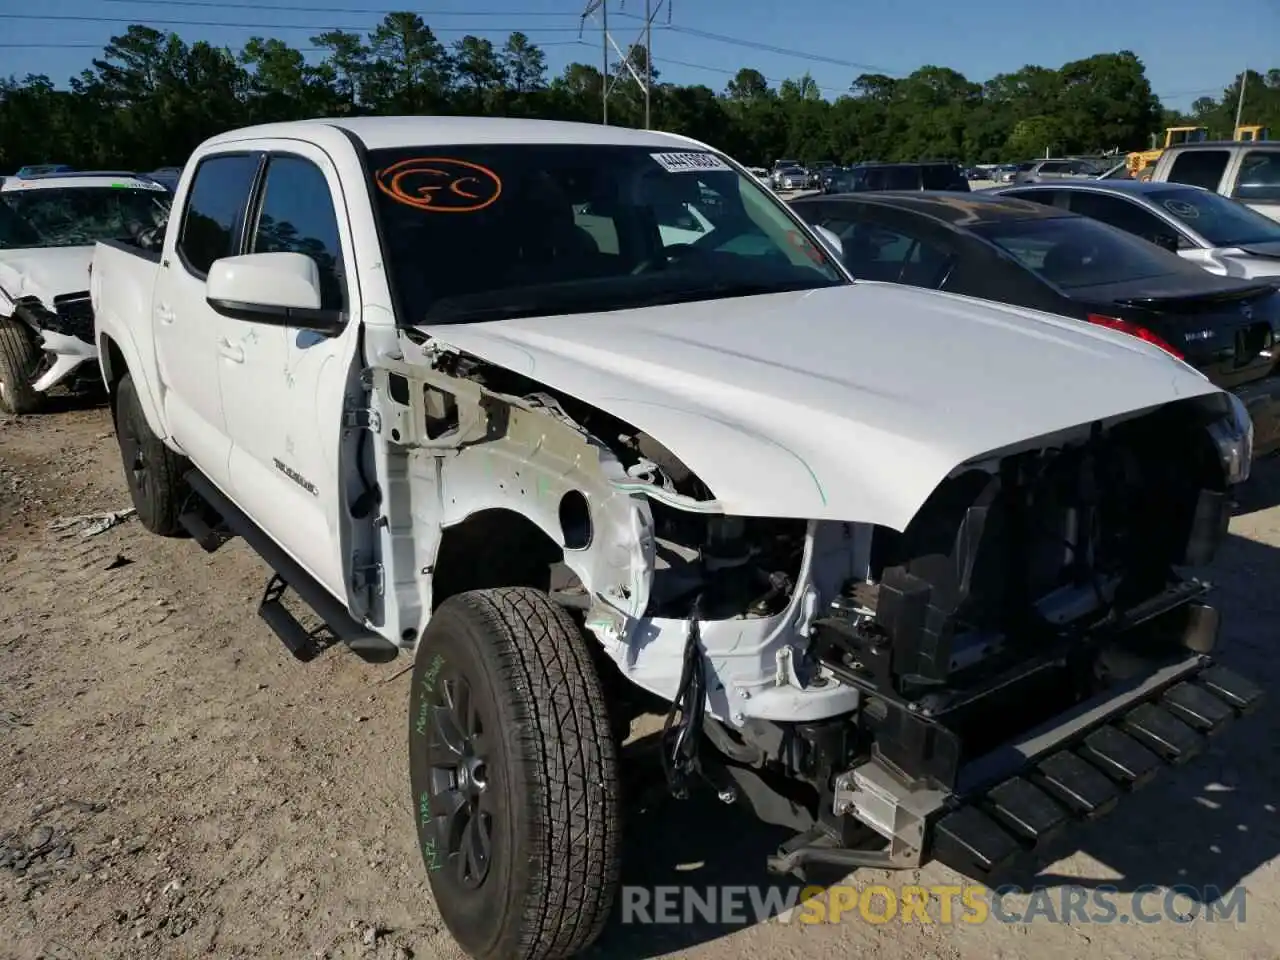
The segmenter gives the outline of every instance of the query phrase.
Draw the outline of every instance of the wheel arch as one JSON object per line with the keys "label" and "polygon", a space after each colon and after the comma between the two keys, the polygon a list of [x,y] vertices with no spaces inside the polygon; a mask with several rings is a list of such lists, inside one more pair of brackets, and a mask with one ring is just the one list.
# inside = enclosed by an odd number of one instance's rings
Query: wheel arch
{"label": "wheel arch", "polygon": [[431,606],[433,611],[451,596],[473,590],[506,587],[527,587],[547,591],[551,583],[551,566],[565,560],[565,552],[560,542],[546,529],[524,514],[505,506],[488,506],[471,512],[463,519],[442,529],[431,570]]}
{"label": "wheel arch", "polygon": [[163,438],[168,436],[160,411],[157,399],[152,392],[152,385],[149,378],[139,373],[143,368],[140,358],[133,344],[126,339],[119,339],[104,332],[99,334],[99,363],[104,383],[109,395],[111,409],[114,415],[119,384],[126,374],[132,376],[139,401],[148,426],[157,437]]}

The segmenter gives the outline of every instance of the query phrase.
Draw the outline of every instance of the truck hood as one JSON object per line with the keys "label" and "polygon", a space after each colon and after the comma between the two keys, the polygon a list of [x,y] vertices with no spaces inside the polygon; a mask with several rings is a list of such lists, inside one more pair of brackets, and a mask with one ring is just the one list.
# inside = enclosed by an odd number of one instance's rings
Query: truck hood
{"label": "truck hood", "polygon": [[1131,337],[1077,321],[967,298],[889,284],[861,282],[842,287],[600,313],[420,327],[440,343],[529,377],[626,421],[667,447],[703,480],[730,514],[869,522],[903,530],[935,488],[958,466],[976,457],[1076,426],[1218,391],[1204,376],[1164,352]]}
{"label": "truck hood", "polygon": [[89,267],[94,250],[93,246],[63,247],[0,250],[0,292],[12,301],[34,296],[52,311],[54,298],[64,294],[89,291]]}

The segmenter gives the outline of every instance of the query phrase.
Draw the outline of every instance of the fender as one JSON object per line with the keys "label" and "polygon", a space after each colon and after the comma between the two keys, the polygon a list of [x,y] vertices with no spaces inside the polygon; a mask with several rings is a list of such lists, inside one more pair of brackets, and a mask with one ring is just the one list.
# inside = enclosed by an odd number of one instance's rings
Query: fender
{"label": "fender", "polygon": [[[148,369],[127,326],[118,323],[104,322],[104,318],[99,317],[97,325],[99,356],[99,362],[105,384],[109,388],[127,372],[132,375],[142,410],[149,429],[171,447],[175,446],[162,417],[158,399],[153,389],[154,376],[148,375]],[[112,347],[126,369],[116,370]]]}

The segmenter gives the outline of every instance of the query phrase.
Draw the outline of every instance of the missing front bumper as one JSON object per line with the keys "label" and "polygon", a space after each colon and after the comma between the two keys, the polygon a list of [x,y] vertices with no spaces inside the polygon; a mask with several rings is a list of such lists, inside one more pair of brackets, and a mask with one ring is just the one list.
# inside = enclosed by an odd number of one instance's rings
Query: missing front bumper
{"label": "missing front bumper", "polygon": [[1097,818],[1111,811],[1124,796],[1151,780],[1162,767],[1183,763],[1202,751],[1208,739],[1238,717],[1253,711],[1264,696],[1259,686],[1197,654],[1090,701],[961,768],[955,792],[909,788],[874,759],[837,780],[837,802],[867,821],[888,841],[884,849],[864,850],[843,847],[817,831],[782,848],[767,864],[774,873],[803,873],[805,866],[911,868],[933,858],[972,878],[994,874],[1020,854],[1041,847],[1075,821]]}

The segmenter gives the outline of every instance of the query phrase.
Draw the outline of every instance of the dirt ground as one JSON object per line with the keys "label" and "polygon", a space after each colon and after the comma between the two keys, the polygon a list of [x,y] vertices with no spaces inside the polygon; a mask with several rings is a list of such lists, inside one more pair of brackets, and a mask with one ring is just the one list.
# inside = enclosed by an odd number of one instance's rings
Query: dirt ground
{"label": "dirt ground", "polygon": [[[406,768],[406,663],[369,666],[337,647],[307,665],[295,662],[254,613],[268,571],[238,540],[210,556],[189,541],[150,538],[133,519],[89,538],[82,523],[54,530],[51,522],[129,506],[107,412],[74,405],[38,416],[0,421],[0,958],[98,960],[127,957],[359,957],[380,960],[458,956],[434,909],[414,841]],[[592,955],[627,960],[676,955],[714,960],[742,955],[817,960],[875,955],[883,960],[1004,960],[1008,958],[1272,958],[1280,937],[1276,755],[1280,665],[1274,646],[1280,609],[1280,470],[1269,464],[1233,525],[1231,542],[1215,568],[1227,639],[1223,659],[1272,688],[1272,700],[1187,768],[1168,772],[1103,821],[1071,833],[1058,860],[1020,883],[1112,885],[1124,893],[1149,884],[1248,888],[1246,921],[1134,924],[1022,923],[875,925],[853,916],[838,924],[768,923],[648,927],[614,924]],[[631,817],[624,882],[634,884],[770,884],[762,863],[780,836],[713,800],[667,803]],[[961,878],[933,864],[911,877],[861,871],[854,882],[959,883]]]}

